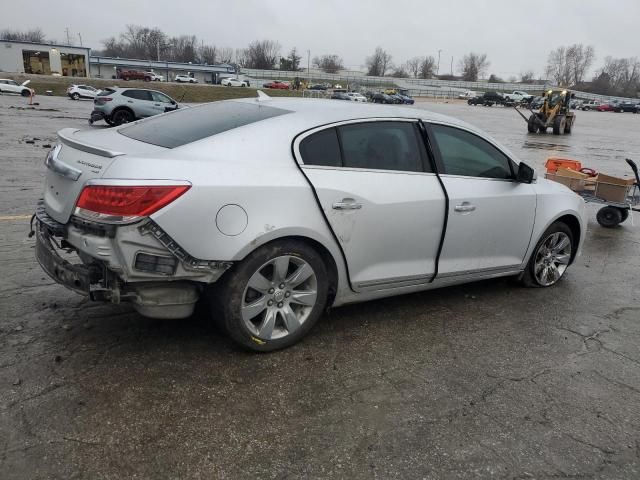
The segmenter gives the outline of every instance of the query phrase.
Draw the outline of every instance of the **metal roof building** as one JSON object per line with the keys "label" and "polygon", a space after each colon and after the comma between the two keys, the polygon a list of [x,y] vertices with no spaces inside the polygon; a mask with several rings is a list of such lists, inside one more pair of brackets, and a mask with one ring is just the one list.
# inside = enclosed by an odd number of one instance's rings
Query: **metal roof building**
{"label": "metal roof building", "polygon": [[89,64],[90,48],[57,44],[39,43],[22,41],[0,40],[0,71],[19,73],[42,74],[47,75],[56,74],[73,77],[86,77],[89,70]]}
{"label": "metal roof building", "polygon": [[116,78],[118,70],[128,70],[153,71],[165,77],[165,80],[172,80],[178,74],[187,74],[197,79],[202,83],[217,83],[218,79],[226,76],[235,75],[236,71],[232,65],[224,64],[211,65],[134,59],[106,57],[98,56],[91,56],[89,60],[91,75],[93,77],[106,78]]}

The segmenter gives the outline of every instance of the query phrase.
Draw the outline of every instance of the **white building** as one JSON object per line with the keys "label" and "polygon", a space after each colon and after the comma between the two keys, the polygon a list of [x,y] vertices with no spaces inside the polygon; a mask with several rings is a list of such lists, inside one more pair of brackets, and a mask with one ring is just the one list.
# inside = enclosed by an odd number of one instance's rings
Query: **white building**
{"label": "white building", "polygon": [[47,75],[54,74],[73,77],[85,77],[89,75],[89,48],[62,45],[4,40],[0,40],[0,71],[19,73],[43,74]]}

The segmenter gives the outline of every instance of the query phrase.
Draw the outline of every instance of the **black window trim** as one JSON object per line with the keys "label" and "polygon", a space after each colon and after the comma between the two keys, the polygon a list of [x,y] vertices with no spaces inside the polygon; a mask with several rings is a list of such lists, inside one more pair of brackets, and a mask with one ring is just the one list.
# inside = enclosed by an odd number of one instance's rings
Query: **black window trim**
{"label": "black window trim", "polygon": [[[420,124],[423,122],[420,118],[400,117],[374,117],[370,118],[362,118],[346,120],[317,126],[300,133],[295,137],[292,143],[292,148],[295,160],[301,168],[322,169],[338,169],[347,171],[372,172],[396,174],[425,175],[437,175],[436,170],[432,167],[430,172],[425,170],[425,161],[432,165],[435,161],[431,157],[431,153],[421,134]],[[421,171],[393,170],[350,167],[344,167],[343,156],[342,140],[339,131],[336,131],[340,150],[340,166],[333,166],[305,164],[300,151],[300,144],[303,140],[312,135],[321,131],[346,125],[365,123],[372,123],[376,122],[401,122],[414,124],[414,132],[416,136],[416,141],[425,148],[420,152],[421,160]],[[422,158],[426,155],[427,158]]]}
{"label": "black window trim", "polygon": [[[425,121],[424,123],[427,133],[430,145],[433,149],[433,153],[435,158],[435,162],[438,168],[438,175],[482,180],[489,181],[498,181],[516,183],[517,172],[518,164],[499,146],[488,138],[484,137],[473,131],[460,125],[438,121]],[[512,177],[508,179],[468,176],[470,175],[457,175],[447,173],[444,164],[438,143],[432,128],[430,128],[435,125],[454,128],[472,135],[486,142],[495,148],[503,155],[507,158]]]}

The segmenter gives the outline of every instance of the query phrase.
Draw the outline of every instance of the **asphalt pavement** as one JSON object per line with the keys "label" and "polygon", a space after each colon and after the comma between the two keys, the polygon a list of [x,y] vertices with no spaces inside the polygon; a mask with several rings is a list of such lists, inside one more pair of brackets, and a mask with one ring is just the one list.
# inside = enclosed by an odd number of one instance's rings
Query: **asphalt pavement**
{"label": "asphalt pavement", "polygon": [[[41,271],[34,258],[34,240],[27,237],[30,217],[42,189],[45,155],[59,128],[86,128],[91,102],[38,96],[39,106],[29,110],[23,97],[0,96],[0,431],[0,477],[4,479],[325,478],[433,479],[506,478],[638,479],[640,473],[640,214],[611,231],[597,225],[593,206],[583,254],[558,286],[548,289],[524,289],[505,279],[455,287],[333,309],[303,342],[287,350],[261,356],[244,352],[216,332],[202,311],[187,320],[160,321],[143,318],[127,306],[94,303],[55,284]],[[550,154],[581,159],[591,167],[617,174],[626,173],[625,156],[640,158],[640,115],[593,112],[579,113],[572,136],[527,135],[525,123],[511,109],[420,103],[416,106],[456,116],[485,129],[539,171]]]}

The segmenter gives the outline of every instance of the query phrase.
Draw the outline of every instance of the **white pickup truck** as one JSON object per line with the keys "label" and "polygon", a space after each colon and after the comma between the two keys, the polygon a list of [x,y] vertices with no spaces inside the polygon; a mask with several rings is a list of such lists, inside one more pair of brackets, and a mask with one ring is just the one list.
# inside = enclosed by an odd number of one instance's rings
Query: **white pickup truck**
{"label": "white pickup truck", "polygon": [[531,95],[523,91],[512,91],[514,92],[504,94],[505,100],[510,101],[520,102],[526,99],[530,99],[534,97]]}

